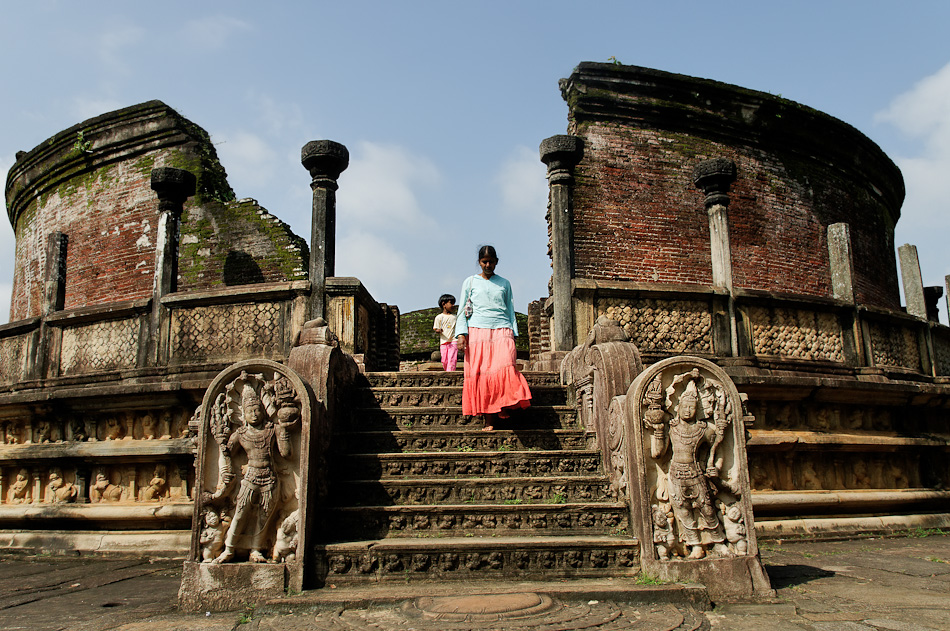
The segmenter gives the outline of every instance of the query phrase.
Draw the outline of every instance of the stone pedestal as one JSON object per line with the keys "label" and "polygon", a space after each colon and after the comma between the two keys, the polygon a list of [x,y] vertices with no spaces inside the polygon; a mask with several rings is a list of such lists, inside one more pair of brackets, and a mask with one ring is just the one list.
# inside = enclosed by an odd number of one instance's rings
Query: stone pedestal
{"label": "stone pedestal", "polygon": [[187,612],[239,610],[248,605],[260,604],[270,599],[284,596],[288,585],[288,568],[283,564],[215,564],[186,561],[183,568],[182,581],[179,593],[179,609]]}

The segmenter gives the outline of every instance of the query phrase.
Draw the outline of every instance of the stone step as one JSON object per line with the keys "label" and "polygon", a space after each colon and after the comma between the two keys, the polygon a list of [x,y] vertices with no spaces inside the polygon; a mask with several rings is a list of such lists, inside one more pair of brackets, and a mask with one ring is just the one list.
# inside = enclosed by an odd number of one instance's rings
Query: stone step
{"label": "stone step", "polygon": [[[354,405],[365,408],[374,407],[392,408],[411,407],[445,407],[460,408],[462,401],[461,385],[456,386],[406,387],[364,387],[354,390],[352,400]],[[564,387],[536,386],[531,388],[532,398],[532,406],[563,406],[567,402]]]}
{"label": "stone step", "polygon": [[396,537],[456,537],[485,535],[496,536],[612,535],[621,536],[628,533],[628,507],[620,502],[544,504],[518,502],[509,504],[476,504],[405,506],[361,506],[331,507],[324,510],[328,521],[333,526],[328,538],[344,540]]}
{"label": "stone step", "polygon": [[466,431],[424,430],[370,431],[349,431],[337,432],[334,436],[334,450],[341,453],[452,452],[495,452],[539,450],[589,450],[596,446],[596,437],[594,433],[576,429],[561,429],[541,430],[537,429],[481,431],[475,429]]}
{"label": "stone step", "polygon": [[487,504],[501,504],[514,502],[559,504],[582,501],[609,501],[608,485],[604,476],[577,475],[573,476],[479,478],[426,478],[343,481],[330,485],[330,503],[338,505],[353,505],[358,503],[366,505],[393,504],[431,505],[472,503]]}
{"label": "stone step", "polygon": [[[463,371],[450,372],[430,371],[401,371],[399,372],[371,372],[361,376],[357,384],[371,387],[408,388],[417,387],[426,388],[444,386],[454,386],[461,387],[463,380]],[[522,373],[531,388],[542,386],[556,387],[561,386],[558,372],[548,372],[524,371]]]}
{"label": "stone step", "polygon": [[600,453],[594,450],[551,450],[547,451],[501,451],[489,452],[352,454],[336,459],[332,467],[338,479],[421,478],[439,476],[456,477],[483,476],[497,477],[511,475],[533,477],[553,474],[563,476],[602,473]]}
{"label": "stone step", "polygon": [[[348,416],[350,421],[344,425],[349,428],[371,429],[390,429],[413,430],[421,428],[454,429],[462,430],[482,427],[484,422],[482,418],[477,416],[464,416],[460,407],[396,407],[392,408],[350,408]],[[568,429],[577,427],[577,417],[575,409],[565,406],[532,406],[532,407],[514,412],[509,419],[500,419],[497,425],[501,428]]]}
{"label": "stone step", "polygon": [[316,546],[318,554],[325,553],[327,561],[326,583],[335,585],[381,581],[441,580],[478,580],[502,578],[537,579],[608,577],[632,577],[639,573],[639,546],[636,538],[615,536],[524,537],[485,536],[481,537],[413,538],[393,538],[330,544]]}

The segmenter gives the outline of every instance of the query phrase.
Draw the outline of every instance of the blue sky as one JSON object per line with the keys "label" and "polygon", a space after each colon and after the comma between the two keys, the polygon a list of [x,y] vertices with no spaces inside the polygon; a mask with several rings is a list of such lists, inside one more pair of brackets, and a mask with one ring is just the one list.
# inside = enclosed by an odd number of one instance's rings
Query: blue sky
{"label": "blue sky", "polygon": [[[376,299],[408,311],[434,305],[441,292],[457,293],[465,276],[476,272],[475,254],[478,244],[495,243],[501,259],[497,272],[512,280],[518,310],[546,293],[549,274],[544,216],[546,183],[537,150],[541,139],[566,131],[567,111],[556,83],[582,61],[618,61],[722,81],[777,94],[829,113],[858,128],[881,146],[903,170],[908,192],[895,242],[917,244],[925,285],[943,285],[950,266],[946,252],[950,227],[950,47],[946,35],[950,12],[948,2],[726,2],[433,2],[323,2],[167,1],[162,3],[0,0],[0,172],[7,174],[17,150],[29,150],[57,132],[90,117],[147,100],[159,98],[210,132],[238,197],[253,197],[304,237],[309,236],[310,178],[299,162],[300,147],[311,139],[329,138],[348,145],[352,159],[338,190],[338,275],[358,276]],[[0,321],[8,320],[14,241],[11,226],[0,221]],[[941,320],[946,323],[946,302],[941,300]]]}

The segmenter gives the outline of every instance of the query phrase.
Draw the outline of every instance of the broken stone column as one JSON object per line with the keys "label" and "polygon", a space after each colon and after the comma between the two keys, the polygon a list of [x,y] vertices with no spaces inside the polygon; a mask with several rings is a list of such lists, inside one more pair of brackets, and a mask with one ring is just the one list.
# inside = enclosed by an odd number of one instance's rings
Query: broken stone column
{"label": "broken stone column", "polygon": [[151,184],[159,200],[159,209],[150,330],[148,349],[148,360],[158,363],[159,343],[162,320],[161,298],[174,291],[176,287],[178,262],[178,242],[180,223],[184,202],[196,193],[196,177],[188,171],[170,167],[162,167],[151,170]]}
{"label": "broken stone column", "polygon": [[899,247],[898,252],[907,313],[923,319],[927,319],[927,310],[917,250],[916,246],[905,244]]}
{"label": "broken stone column", "polygon": [[926,307],[927,319],[933,322],[939,322],[939,300],[944,294],[943,288],[939,286],[929,286],[923,288],[924,294],[924,298]]}
{"label": "broken stone column", "polygon": [[[853,271],[853,258],[850,235],[850,226],[846,223],[838,223],[827,226],[827,238],[829,257],[829,263],[833,297],[850,305],[855,306]],[[864,365],[863,346],[858,342],[861,338],[860,327],[856,313],[853,308],[850,313],[840,315],[843,340],[843,350],[846,362],[850,365]]]}
{"label": "broken stone column", "polygon": [[335,192],[338,188],[337,180],[342,172],[348,167],[349,157],[347,148],[342,144],[329,140],[309,141],[301,150],[301,163],[308,171],[312,178],[311,187],[313,192],[309,271],[311,290],[309,309],[307,320],[326,317],[325,309],[326,303],[325,291],[327,278],[335,275]]}
{"label": "broken stone column", "polygon": [[[694,168],[693,175],[694,184],[705,193],[705,206],[709,221],[712,274],[713,285],[729,292],[726,307],[728,323],[718,323],[713,332],[716,354],[730,354],[734,356],[739,355],[737,328],[734,302],[728,220],[729,191],[731,183],[735,181],[737,176],[737,165],[731,160],[723,158],[704,160]],[[728,336],[728,340],[722,340],[724,334]],[[718,319],[714,313],[714,321]]]}
{"label": "broken stone column", "polygon": [[[66,264],[68,241],[68,236],[60,231],[55,231],[48,234],[45,275],[45,290],[43,310],[43,315],[46,316],[63,309],[65,304]],[[47,326],[45,320],[41,327],[36,355],[30,362],[33,371],[33,378],[42,378],[46,376],[50,361],[50,349],[58,348],[62,332],[61,328]]]}
{"label": "broken stone column", "polygon": [[547,166],[547,176],[549,184],[549,203],[551,215],[553,279],[552,293],[554,301],[554,329],[553,350],[567,352],[574,347],[574,331],[572,297],[573,263],[573,236],[572,232],[573,218],[572,197],[574,180],[573,171],[583,154],[582,140],[577,136],[557,135],[545,139],[540,146],[540,158]]}
{"label": "broken stone column", "polygon": [[828,226],[827,231],[829,258],[833,295],[836,299],[844,301],[850,304],[854,304],[852,253],[851,248],[849,225],[845,223],[837,223]]}

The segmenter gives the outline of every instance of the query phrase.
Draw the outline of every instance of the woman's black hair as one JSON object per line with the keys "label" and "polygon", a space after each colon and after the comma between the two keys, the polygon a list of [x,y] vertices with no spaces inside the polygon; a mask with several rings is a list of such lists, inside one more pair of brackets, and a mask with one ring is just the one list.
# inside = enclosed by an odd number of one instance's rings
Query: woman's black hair
{"label": "woman's black hair", "polygon": [[449,294],[444,294],[438,299],[438,304],[439,308],[443,308],[446,303],[450,302],[455,303],[457,299],[453,295]]}
{"label": "woman's black hair", "polygon": [[478,255],[477,260],[480,260],[484,258],[489,258],[493,259],[497,261],[498,257],[494,247],[491,245],[482,245],[478,251]]}

